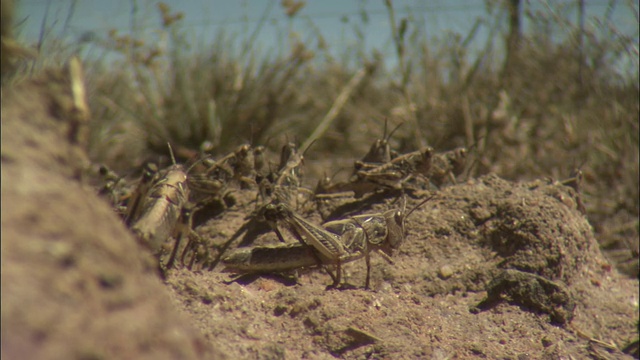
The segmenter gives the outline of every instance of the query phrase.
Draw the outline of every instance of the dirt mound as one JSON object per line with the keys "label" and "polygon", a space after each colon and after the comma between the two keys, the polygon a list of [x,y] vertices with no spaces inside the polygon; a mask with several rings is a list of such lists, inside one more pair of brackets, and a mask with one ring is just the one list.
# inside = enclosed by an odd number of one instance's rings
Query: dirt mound
{"label": "dirt mound", "polygon": [[173,307],[155,269],[155,260],[138,246],[134,238],[104,201],[99,199],[92,188],[82,185],[78,180],[88,160],[79,146],[68,144],[69,123],[63,106],[71,101],[60,89],[67,85],[63,75],[58,83],[55,77],[43,82],[26,83],[2,92],[2,359],[89,359],[120,358],[152,359],[185,359],[210,358],[213,352],[202,337]]}
{"label": "dirt mound", "polygon": [[[553,182],[512,183],[492,174],[466,183],[445,188],[408,219],[408,237],[392,265],[377,256],[373,258],[373,290],[363,290],[365,271],[364,261],[346,264],[347,282],[354,285],[345,290],[325,290],[331,279],[320,270],[303,272],[293,278],[274,276],[243,277],[237,282],[226,284],[229,275],[220,272],[176,270],[170,273],[168,282],[173,290],[176,303],[190,315],[209,339],[227,352],[241,358],[284,358],[435,358],[483,356],[489,358],[514,358],[524,356],[556,358],[570,355],[581,358],[590,355],[611,352],[608,356],[623,356],[620,351],[604,348],[588,340],[591,336],[621,348],[634,337],[637,318],[637,281],[619,276],[603,258],[588,222],[577,208],[577,194],[570,188]],[[249,203],[244,209],[240,200],[237,208],[206,223],[198,231],[214,244],[222,245],[246,222],[245,217],[252,209]],[[341,207],[367,212],[391,208],[393,199],[371,202],[349,199],[327,205],[326,213]],[[268,233],[251,240],[252,245],[277,243],[276,236]],[[426,192],[409,201],[409,208],[431,193]],[[320,221],[318,214],[310,214],[310,218]]]}

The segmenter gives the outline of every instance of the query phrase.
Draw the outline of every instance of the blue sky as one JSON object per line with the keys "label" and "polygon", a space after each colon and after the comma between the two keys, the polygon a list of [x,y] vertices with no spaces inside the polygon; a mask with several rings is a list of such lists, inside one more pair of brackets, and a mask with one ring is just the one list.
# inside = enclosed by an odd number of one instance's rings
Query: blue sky
{"label": "blue sky", "polygon": [[[287,20],[277,0],[262,0],[244,1],[224,0],[212,1],[202,0],[174,1],[165,1],[175,11],[180,11],[186,14],[185,25],[200,34],[225,28],[229,31],[240,31],[248,24],[256,24],[268,7],[273,3],[272,9],[269,15],[269,20],[283,23]],[[388,16],[383,1],[367,1],[313,0],[308,2],[297,17],[310,17],[317,26],[331,37],[338,34],[344,25],[343,18],[358,19],[361,7],[365,8],[370,17],[371,28],[376,36],[378,31],[388,31]],[[410,12],[417,16],[421,13],[428,19],[432,30],[450,29],[455,30],[462,30],[469,25],[469,20],[484,14],[484,2],[479,0],[465,1],[455,1],[437,0],[433,1],[395,0],[394,5],[399,16],[405,16]],[[76,1],[75,11],[66,29],[77,34],[89,30],[99,32],[115,28],[125,31],[129,29],[133,0],[115,0],[111,1],[91,0]],[[46,11],[49,5],[48,26],[54,25],[58,34],[61,34],[72,1],[50,0],[22,0],[19,13],[23,18],[29,16],[23,32],[27,38],[36,39]],[[138,13],[154,15],[157,1],[137,0]],[[157,17],[149,16],[147,27],[158,23]]]}
{"label": "blue sky", "polygon": [[[151,32],[159,28],[157,1],[143,0],[77,0],[21,0],[15,22],[21,22],[19,30],[22,39],[28,42],[37,42],[42,24],[46,23],[47,37],[59,37],[72,41],[88,34],[104,37],[111,28],[125,34],[130,30],[134,3],[138,14],[135,26],[143,31]],[[171,9],[185,13],[184,29],[192,44],[203,46],[213,41],[217,32],[222,31],[246,38],[269,8],[268,19],[258,35],[257,41],[267,52],[281,43],[282,30],[288,28],[287,18],[282,9],[279,0],[195,0],[179,1],[165,0]],[[366,49],[379,49],[390,61],[394,58],[387,12],[383,0],[346,1],[334,0],[309,0],[292,25],[303,40],[311,38],[311,26],[315,26],[325,39],[334,53],[339,54],[346,48],[352,47],[356,41],[353,28],[358,23],[365,34],[364,40]],[[398,19],[409,16],[423,20],[424,28],[420,30],[430,38],[437,37],[441,38],[448,33],[457,33],[463,36],[470,31],[476,19],[486,15],[485,0],[393,0]],[[619,1],[612,18],[618,29],[624,33],[632,33],[638,28],[638,21],[623,1]],[[598,0],[586,0],[587,26],[596,26],[592,18],[604,14],[608,1]],[[556,4],[575,4],[577,0],[541,1],[525,1],[525,7],[531,10],[547,11]],[[482,27],[473,45],[476,50],[482,47],[488,34],[488,27]],[[363,24],[360,14],[363,8],[368,15],[368,24]],[[637,34],[636,30],[636,53],[637,49]]]}

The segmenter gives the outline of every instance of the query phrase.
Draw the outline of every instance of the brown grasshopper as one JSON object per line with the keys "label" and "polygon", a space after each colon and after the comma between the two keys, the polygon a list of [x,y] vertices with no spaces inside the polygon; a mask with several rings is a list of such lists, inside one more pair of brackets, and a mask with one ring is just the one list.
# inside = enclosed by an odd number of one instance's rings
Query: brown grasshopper
{"label": "brown grasshopper", "polygon": [[255,164],[254,149],[252,149],[250,145],[246,144],[239,147],[235,152],[234,161],[232,163],[234,175],[234,179],[239,182],[240,186],[244,189],[256,184],[255,181],[255,173],[256,175]]}
{"label": "brown grasshopper", "polygon": [[234,181],[240,185],[243,189],[255,184],[260,179],[257,179],[257,169],[262,169],[264,166],[264,146],[258,146],[254,148],[246,144],[239,147],[233,152],[216,161],[206,158],[200,160],[204,165],[204,169],[198,169],[194,174],[190,174],[189,179],[189,186],[192,191],[192,197],[190,201],[201,205],[210,203],[216,200],[225,206],[223,198],[229,193],[228,189],[230,184]]}
{"label": "brown grasshopper", "polygon": [[354,162],[354,167],[352,180],[356,181],[334,183],[326,176],[318,181],[314,192],[317,199],[339,196],[351,191],[355,192],[357,197],[361,197],[362,195],[376,190],[378,186],[372,183],[367,184],[358,180],[357,174],[361,171],[365,171],[373,169],[388,163],[392,160],[398,157],[398,153],[390,148],[389,140],[394,133],[403,123],[399,124],[387,135],[387,119],[385,123],[383,138],[375,140],[367,153],[362,159]]}
{"label": "brown grasshopper", "polygon": [[210,177],[205,174],[198,173],[188,175],[188,183],[191,193],[189,201],[202,206],[218,201],[219,203],[224,205],[224,198],[227,193],[228,183],[222,180]]}
{"label": "brown grasshopper", "polygon": [[464,170],[468,152],[466,148],[461,147],[447,152],[434,154],[431,161],[431,167],[426,175],[433,184],[439,187],[448,179],[454,184],[456,183],[456,177],[460,175]]}
{"label": "brown grasshopper", "polygon": [[284,145],[281,151],[280,162],[277,171],[262,177],[259,183],[259,194],[262,204],[267,204],[273,201],[283,202],[288,204],[293,207],[299,190],[301,190],[302,167],[304,163],[304,154],[300,153],[294,143],[289,143]]}
{"label": "brown grasshopper", "polygon": [[381,188],[395,189],[399,190],[405,188],[405,183],[414,178],[420,178],[427,182],[434,150],[428,146],[420,150],[397,156],[390,161],[381,165],[373,166],[359,162],[355,163],[355,174],[351,176],[348,182],[341,182],[333,184],[326,180],[319,182],[316,191],[316,198],[333,197],[333,194],[338,195],[343,192],[352,191],[357,199],[368,193],[373,192]]}
{"label": "brown grasshopper", "polygon": [[[222,182],[227,183],[233,180],[239,183],[242,188],[247,188],[255,184],[256,164],[255,153],[262,157],[263,147],[253,148],[249,144],[245,144],[238,147],[237,149],[216,161],[212,160],[204,160],[203,164],[208,168],[204,171],[203,176],[204,177]],[[259,162],[264,160],[257,160]]]}
{"label": "brown grasshopper", "polygon": [[352,196],[348,192],[353,191],[354,186],[349,182],[342,181],[338,182],[334,182],[333,179],[337,173],[330,177],[325,174],[325,176],[318,180],[314,192],[316,199],[320,199],[336,197],[340,197],[345,195]]}
{"label": "brown grasshopper", "polygon": [[[264,216],[277,224],[281,224],[301,243],[297,245],[288,245],[277,247],[259,247],[241,250],[226,257],[223,261],[229,270],[258,272],[283,271],[318,264],[336,266],[336,275],[329,273],[335,282],[330,286],[335,287],[340,284],[343,263],[365,258],[367,269],[365,288],[369,289],[370,279],[370,252],[375,251],[382,255],[384,259],[392,263],[391,257],[394,251],[400,247],[405,237],[405,220],[414,210],[431,199],[431,196],[406,214],[404,205],[402,210],[394,209],[379,213],[357,215],[346,219],[327,222],[320,227],[306,220],[283,204],[268,204]],[[284,241],[276,225],[275,230],[279,238]]]}
{"label": "brown grasshopper", "polygon": [[[181,165],[176,163],[169,144],[170,153],[173,165],[159,172],[156,169],[155,165],[146,167],[135,194],[130,200],[130,205],[126,222],[130,224],[131,228],[141,241],[155,253],[159,253],[164,242],[171,236],[178,238],[178,232],[183,228],[178,225],[184,209],[189,203],[190,192],[188,172],[201,160],[197,161],[188,169]],[[180,245],[178,240],[176,246]]]}
{"label": "brown grasshopper", "polygon": [[131,228],[138,235],[142,242],[148,246],[154,253],[158,253],[162,244],[171,236],[181,214],[182,208],[188,200],[189,196],[189,189],[187,185],[187,172],[182,165],[173,165],[168,168],[159,174],[158,179],[151,184],[148,195],[141,201],[140,210],[140,216],[133,223]]}
{"label": "brown grasshopper", "polygon": [[394,158],[398,156],[398,153],[390,148],[389,140],[395,132],[403,123],[398,124],[387,136],[387,121],[385,118],[385,124],[383,138],[375,140],[367,154],[358,162],[362,164],[358,166],[356,161],[356,168],[360,169],[367,164],[382,164],[390,162]]}
{"label": "brown grasshopper", "polygon": [[304,154],[300,153],[294,143],[289,143],[283,146],[281,153],[280,162],[277,172],[272,173],[261,181],[258,196],[262,199],[258,207],[257,214],[259,221],[266,221],[269,226],[274,230],[280,240],[284,242],[283,238],[277,227],[277,220],[278,216],[273,216],[278,212],[274,210],[276,205],[282,206],[282,211],[299,207],[297,202],[299,191],[303,190],[311,192],[311,191],[301,187],[302,166],[304,161]]}
{"label": "brown grasshopper", "polygon": [[277,172],[278,176],[276,181],[276,185],[285,186],[300,186],[301,180],[303,175],[302,166],[304,163],[304,154],[299,151],[295,143],[288,143],[282,147],[279,167]]}
{"label": "brown grasshopper", "polygon": [[98,195],[104,197],[115,210],[123,216],[126,216],[126,207],[122,213],[121,209],[122,202],[130,196],[124,176],[120,176],[103,164],[99,166],[98,172],[101,182],[101,186],[98,187]]}
{"label": "brown grasshopper", "polygon": [[427,146],[420,150],[401,155],[384,164],[371,168],[358,170],[350,179],[352,189],[355,193],[355,197],[362,197],[365,193],[370,192],[373,187],[374,190],[379,187],[383,187],[395,189],[400,189],[404,188],[406,182],[413,178],[421,178],[426,179],[430,170],[433,151],[431,147]]}

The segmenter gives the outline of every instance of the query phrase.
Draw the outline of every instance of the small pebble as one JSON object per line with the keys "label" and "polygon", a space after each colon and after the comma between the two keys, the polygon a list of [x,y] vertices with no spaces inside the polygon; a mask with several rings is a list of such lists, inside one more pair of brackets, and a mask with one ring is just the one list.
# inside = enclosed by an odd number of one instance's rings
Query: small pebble
{"label": "small pebble", "polygon": [[448,265],[444,265],[439,268],[439,276],[443,279],[447,279],[452,276],[454,272],[452,267]]}

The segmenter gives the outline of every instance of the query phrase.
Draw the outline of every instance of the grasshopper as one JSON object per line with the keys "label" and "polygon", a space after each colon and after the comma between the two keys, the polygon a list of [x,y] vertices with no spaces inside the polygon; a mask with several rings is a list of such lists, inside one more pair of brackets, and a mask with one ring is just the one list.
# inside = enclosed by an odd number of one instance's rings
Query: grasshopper
{"label": "grasshopper", "polygon": [[142,242],[155,253],[159,253],[164,242],[172,235],[178,239],[177,234],[181,228],[179,221],[185,208],[189,203],[190,194],[188,173],[198,161],[187,170],[183,165],[176,164],[170,144],[169,147],[173,165],[159,172],[155,165],[146,167],[139,185],[134,195],[130,200],[130,204],[126,221]]}
{"label": "grasshopper", "polygon": [[281,151],[280,163],[277,172],[278,176],[276,180],[276,185],[283,186],[300,186],[301,179],[303,174],[302,171],[302,166],[304,162],[304,154],[300,153],[297,147],[294,143],[289,143],[284,145]]}
{"label": "grasshopper", "polygon": [[297,192],[301,189],[302,167],[304,160],[304,154],[300,153],[294,143],[288,143],[281,149],[280,162],[277,171],[261,177],[259,184],[259,195],[262,200],[262,204],[267,204],[273,201],[284,202],[292,206],[295,202]]}
{"label": "grasshopper", "polygon": [[406,183],[413,178],[421,178],[426,181],[430,170],[433,154],[433,149],[428,146],[419,150],[397,156],[388,162],[379,165],[369,164],[358,161],[354,164],[355,172],[347,182],[332,183],[328,180],[324,179],[319,182],[316,188],[316,198],[332,197],[348,191],[353,191],[356,198],[360,198],[364,195],[375,191],[380,188],[403,189]]}
{"label": "grasshopper", "polygon": [[326,198],[340,196],[345,193],[352,191],[359,195],[355,196],[360,198],[361,194],[368,193],[374,191],[379,187],[374,184],[366,184],[358,180],[357,176],[358,172],[370,170],[388,163],[392,160],[398,157],[398,153],[390,148],[389,140],[394,133],[403,123],[399,124],[387,135],[387,119],[385,123],[383,138],[375,140],[367,153],[362,159],[354,162],[354,167],[352,181],[348,182],[341,182],[333,183],[330,178],[326,177],[318,181],[316,188],[314,192],[318,198]]}
{"label": "grasshopper", "polygon": [[[308,245],[318,253],[312,251],[312,256],[317,264],[329,264],[336,265],[336,276],[331,275],[334,280],[332,287],[339,285],[341,277],[341,264],[348,261],[355,260],[349,252],[347,247],[340,235],[331,232],[306,220],[293,211],[286,205],[282,203],[272,203],[265,206],[263,216],[271,225],[281,242],[285,242],[283,237],[278,228],[277,224],[282,224],[300,243],[304,247]],[[286,251],[306,252],[296,247],[292,248]]]}
{"label": "grasshopper", "polygon": [[[432,198],[431,196],[406,213],[405,209],[392,209],[381,213],[363,214],[341,220],[331,221],[319,226],[306,220],[283,204],[268,204],[265,210],[265,217],[276,223],[282,224],[301,244],[297,244],[271,247],[256,247],[235,252],[226,257],[223,261],[228,269],[239,271],[268,272],[283,271],[316,264],[336,266],[336,275],[329,273],[334,281],[331,287],[337,287],[340,283],[343,263],[354,261],[364,257],[367,265],[365,288],[368,289],[370,284],[370,253],[375,251],[391,264],[393,252],[399,248],[405,239],[405,221],[411,213]],[[276,225],[274,229],[280,240],[285,242]]]}
{"label": "grasshopper", "polygon": [[252,149],[250,145],[246,144],[239,147],[235,152],[233,165],[234,179],[240,183],[242,189],[248,188],[255,183],[255,173],[256,175],[255,164],[254,149]]}
{"label": "grasshopper", "polygon": [[[189,176],[189,187],[193,191],[191,201],[199,204],[212,202],[214,200],[222,200],[228,192],[227,190],[231,182],[236,181],[242,189],[247,188],[258,181],[256,169],[262,169],[264,166],[264,146],[258,146],[254,148],[246,144],[239,147],[233,152],[216,161],[206,158],[202,160],[205,169]],[[219,202],[225,207],[224,201]]]}
{"label": "grasshopper", "polygon": [[127,185],[123,176],[120,176],[110,169],[105,165],[100,165],[98,171],[102,184],[98,190],[98,194],[108,200],[111,206],[115,208],[119,213],[120,211],[122,201],[128,197],[127,190]]}
{"label": "grasshopper", "polygon": [[[203,206],[190,201],[182,206],[182,211],[174,231],[173,235],[175,242],[165,268],[168,269],[172,268],[178,256],[178,252],[183,238],[187,236],[187,242],[182,251],[179,257],[180,264],[184,267],[185,265],[190,271],[193,267],[195,262],[206,262],[209,258],[209,250],[203,238],[198,233],[193,230],[193,215],[203,207]],[[185,260],[188,254],[192,254],[188,262]]]}
{"label": "grasshopper", "polygon": [[265,149],[262,147],[253,148],[249,145],[245,144],[240,146],[235,150],[217,161],[208,160],[202,161],[207,168],[204,172],[204,177],[226,183],[233,180],[239,183],[242,188],[247,188],[255,184],[256,164],[255,153],[262,157],[258,162],[263,161],[262,153]]}
{"label": "grasshopper", "polygon": [[434,154],[431,161],[431,167],[426,175],[432,183],[438,187],[440,187],[445,182],[447,178],[454,184],[456,183],[456,177],[460,175],[464,170],[468,152],[466,148],[462,147],[442,153]]}
{"label": "grasshopper", "polygon": [[351,187],[355,193],[355,197],[361,197],[366,193],[381,186],[394,189],[402,189],[407,181],[413,178],[419,177],[426,179],[430,170],[433,151],[431,147],[427,146],[419,150],[401,155],[384,164],[371,168],[358,170],[350,179]]}
{"label": "grasshopper", "polygon": [[568,186],[574,189],[576,193],[576,201],[577,209],[584,215],[586,215],[586,208],[582,200],[582,184],[584,177],[583,173],[579,168],[575,168],[570,175],[571,177],[561,182],[563,185]]}
{"label": "grasshopper", "polygon": [[181,214],[183,206],[187,203],[189,196],[189,189],[187,183],[187,172],[183,166],[175,164],[158,174],[157,180],[151,183],[148,193],[144,199],[140,200],[140,216],[133,221],[131,228],[137,234],[141,241],[151,249],[154,253],[158,253],[163,243],[172,235]]}
{"label": "grasshopper", "polygon": [[228,182],[207,175],[202,173],[197,173],[188,175],[188,183],[191,193],[189,201],[194,204],[198,204],[202,207],[207,204],[217,201],[222,205],[226,206],[223,199],[228,192]]}
{"label": "grasshopper", "polygon": [[382,164],[390,162],[394,158],[398,156],[398,153],[390,148],[389,140],[395,132],[403,123],[398,124],[387,136],[387,121],[385,118],[385,124],[383,138],[375,140],[367,154],[358,162],[356,164],[360,163],[360,166],[356,165],[356,171],[361,168],[362,168],[364,164]]}
{"label": "grasshopper", "polygon": [[339,182],[333,182],[333,177],[326,176],[326,173],[323,178],[319,179],[316,185],[314,192],[316,199],[320,199],[345,196],[343,195],[347,194],[349,196],[348,192],[353,191],[354,185],[350,182],[341,181]]}
{"label": "grasshopper", "polygon": [[[209,198],[216,197],[224,193],[224,191],[227,187],[227,183],[217,179],[211,178],[201,174],[196,174],[194,175],[190,175],[188,179],[188,183],[191,190],[205,198]],[[193,199],[195,203],[196,202],[201,202],[200,200],[196,201]]]}

